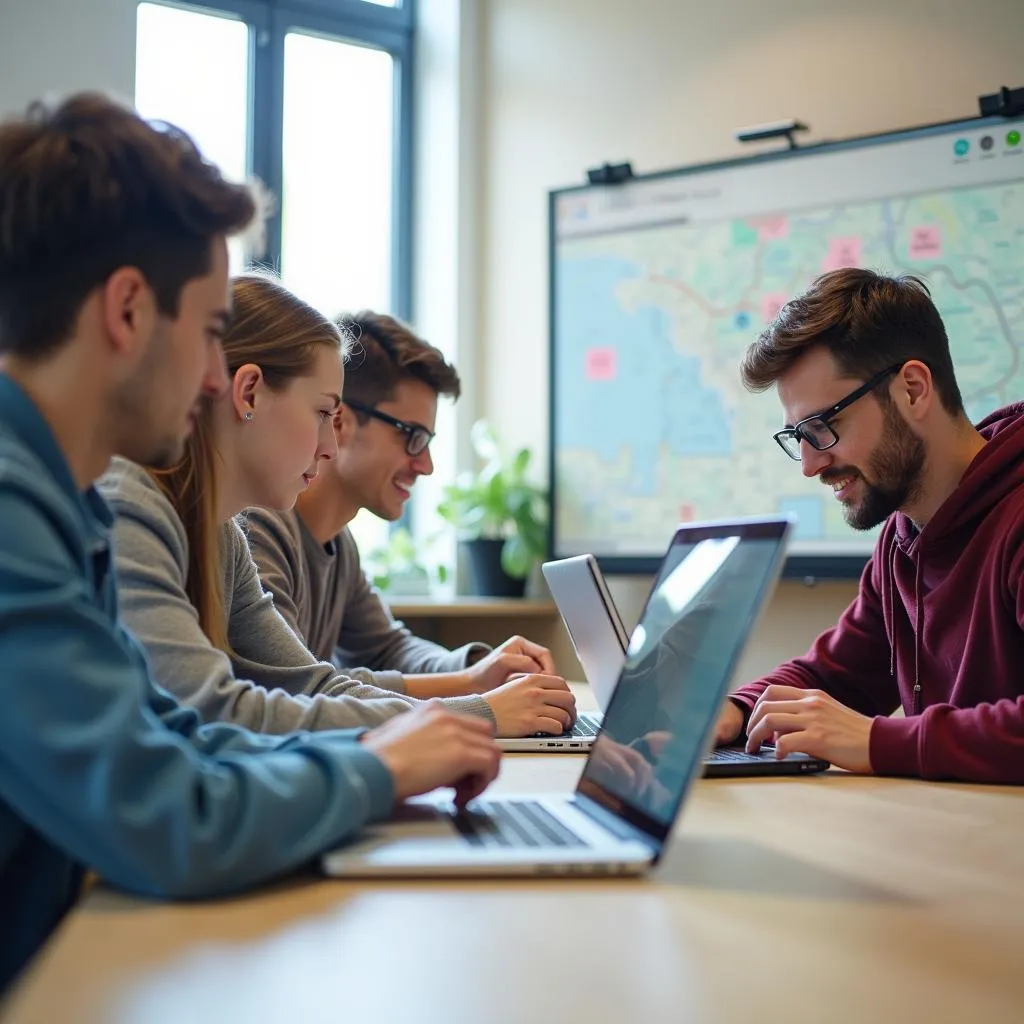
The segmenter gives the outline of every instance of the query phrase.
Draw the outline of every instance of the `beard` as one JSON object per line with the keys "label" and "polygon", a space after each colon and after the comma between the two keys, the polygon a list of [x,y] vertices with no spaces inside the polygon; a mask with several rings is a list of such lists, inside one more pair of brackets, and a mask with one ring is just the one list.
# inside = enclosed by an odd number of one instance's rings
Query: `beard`
{"label": "beard", "polygon": [[[866,490],[864,498],[857,504],[844,504],[843,517],[852,528],[863,531],[874,528],[919,495],[926,453],[924,443],[907,426],[891,404],[884,404],[883,438],[868,458],[866,475],[856,469],[852,470],[862,482]],[[850,470],[832,471],[828,476],[836,480],[848,474]]]}
{"label": "beard", "polygon": [[156,328],[142,360],[134,373],[112,400],[113,412],[124,440],[119,444],[117,453],[145,467],[156,469],[169,469],[180,461],[185,451],[186,437],[159,415],[163,393],[168,386],[170,372],[168,365],[170,339],[168,330],[161,323]]}

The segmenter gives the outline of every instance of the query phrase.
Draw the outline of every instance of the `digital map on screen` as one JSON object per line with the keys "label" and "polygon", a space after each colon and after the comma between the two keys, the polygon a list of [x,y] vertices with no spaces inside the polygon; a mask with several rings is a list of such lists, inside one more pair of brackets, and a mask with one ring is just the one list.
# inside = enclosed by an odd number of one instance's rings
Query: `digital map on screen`
{"label": "digital map on screen", "polygon": [[[736,181],[694,183],[681,176],[672,195],[666,178],[658,196],[637,197],[635,205],[596,205],[585,192],[562,195],[558,215],[561,235],[555,248],[555,395],[556,553],[660,554],[678,521],[791,511],[798,517],[795,540],[802,551],[846,553],[869,550],[874,537],[851,531],[830,488],[804,476],[771,439],[784,422],[775,391],[751,396],[740,383],[738,368],[745,349],[785,303],[825,270],[858,265],[893,274],[910,273],[924,277],[946,325],[967,410],[975,421],[1024,394],[1024,160],[1005,156],[1022,150],[1006,132],[986,150],[981,137],[941,138],[943,172],[998,170],[1009,179],[972,184],[968,173],[957,186],[870,197],[870,180],[848,188],[856,197],[846,201],[833,197],[842,172],[803,189],[807,206],[751,212]],[[708,204],[706,216],[689,212],[657,221],[656,199],[669,208],[673,201]],[[840,155],[869,163],[870,149]]]}

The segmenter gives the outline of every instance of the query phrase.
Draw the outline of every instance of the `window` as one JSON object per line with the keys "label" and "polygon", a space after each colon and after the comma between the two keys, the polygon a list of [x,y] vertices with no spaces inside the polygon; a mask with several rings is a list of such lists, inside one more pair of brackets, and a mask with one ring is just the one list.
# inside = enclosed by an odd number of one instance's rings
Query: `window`
{"label": "window", "polygon": [[[411,112],[412,0],[294,0],[212,0],[190,5],[146,0],[137,6],[136,105],[144,116],[178,124],[195,138],[204,153],[234,179],[256,174],[275,196],[275,210],[267,226],[267,250],[258,261],[279,271],[286,285],[327,314],[369,308],[410,316],[410,179],[408,163]],[[241,251],[234,251],[233,270],[241,269]]]}
{"label": "window", "polygon": [[[217,13],[213,14],[146,2],[138,7],[135,103],[142,116],[168,121],[188,130],[204,154],[232,178],[239,181],[249,175],[250,129],[248,114],[248,90],[251,42],[250,27],[240,19]],[[233,239],[230,251],[232,273],[243,269],[244,256],[241,243]],[[181,88],[182,62],[187,53],[192,62],[187,88]]]}
{"label": "window", "polygon": [[[411,71],[414,0],[204,0],[192,5],[148,0],[137,5],[136,106],[144,117],[172,122],[191,134],[206,156],[232,178],[259,177],[275,196],[275,209],[266,229],[266,250],[256,262],[276,269],[287,286],[329,316],[368,308],[410,317]],[[351,525],[363,552],[387,542],[390,525],[363,511]],[[239,243],[231,249],[232,272],[243,270],[244,256]]]}
{"label": "window", "polygon": [[391,123],[394,100],[394,59],[388,52],[351,43],[292,31],[284,37],[283,202],[281,272],[284,283],[321,309],[330,312],[391,309],[391,261],[393,154]]}

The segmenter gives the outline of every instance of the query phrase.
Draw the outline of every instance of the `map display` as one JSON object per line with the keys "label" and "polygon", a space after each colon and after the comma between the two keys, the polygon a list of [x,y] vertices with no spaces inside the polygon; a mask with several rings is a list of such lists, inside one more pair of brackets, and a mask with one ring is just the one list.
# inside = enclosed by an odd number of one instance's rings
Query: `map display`
{"label": "map display", "polygon": [[814,148],[801,156],[742,161],[622,184],[553,194],[552,298],[553,482],[556,557],[583,552],[622,557],[660,556],[677,522],[788,511],[798,517],[793,554],[867,555],[876,535],[849,529],[830,487],[802,476],[800,464],[788,459],[771,438],[784,423],[775,390],[751,396],[740,383],[738,367],[744,351],[784,304],[824,271],[851,265],[924,278],[948,330],[961,392],[973,421],[1024,395],[1024,150],[1017,125],[1004,121],[989,127],[970,122],[935,132],[880,137],[876,144]]}

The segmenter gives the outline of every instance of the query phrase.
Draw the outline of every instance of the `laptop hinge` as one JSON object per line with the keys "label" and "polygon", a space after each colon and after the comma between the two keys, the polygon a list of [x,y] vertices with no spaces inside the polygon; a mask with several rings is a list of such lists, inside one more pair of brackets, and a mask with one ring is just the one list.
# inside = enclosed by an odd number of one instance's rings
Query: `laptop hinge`
{"label": "laptop hinge", "polygon": [[663,843],[631,823],[613,813],[589,797],[576,793],[571,798],[572,805],[617,837],[626,840],[637,841],[650,848],[655,855],[660,853]]}

